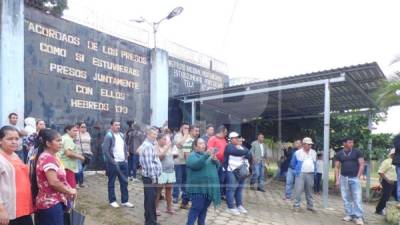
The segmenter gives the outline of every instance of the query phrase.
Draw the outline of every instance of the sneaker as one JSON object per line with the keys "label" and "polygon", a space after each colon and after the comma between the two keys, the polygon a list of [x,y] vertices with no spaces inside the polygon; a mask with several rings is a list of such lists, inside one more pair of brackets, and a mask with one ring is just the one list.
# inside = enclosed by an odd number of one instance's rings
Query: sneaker
{"label": "sneaker", "polygon": [[232,208],[228,208],[227,207],[226,212],[232,214],[233,215],[237,215],[235,216],[240,215],[240,213],[238,209],[236,208],[234,208],[230,209]]}
{"label": "sneaker", "polygon": [[79,187],[81,188],[85,188],[88,187],[84,184],[80,184]]}
{"label": "sneaker", "polygon": [[189,209],[189,204],[181,204],[180,207],[182,209]]}
{"label": "sneaker", "polygon": [[119,208],[120,207],[118,203],[114,201],[115,202],[110,203],[110,206],[114,208]]}
{"label": "sneaker", "polygon": [[316,213],[316,210],[313,208],[307,208],[307,210],[313,213]]}
{"label": "sneaker", "polygon": [[122,206],[129,208],[133,208],[135,206],[133,204],[129,202],[124,202],[126,203],[121,203]]}
{"label": "sneaker", "polygon": [[267,192],[265,190],[261,188],[257,188],[257,191],[263,192]]}
{"label": "sneaker", "polygon": [[357,218],[354,220],[356,225],[364,225],[363,219],[361,218]]}
{"label": "sneaker", "polygon": [[249,212],[241,205],[237,208],[240,213],[246,214]]}
{"label": "sneaker", "polygon": [[343,219],[343,221],[349,222],[353,220],[354,219],[350,216],[345,216]]}
{"label": "sneaker", "polygon": [[384,216],[384,215],[383,211],[379,212],[376,211],[375,214],[379,215]]}

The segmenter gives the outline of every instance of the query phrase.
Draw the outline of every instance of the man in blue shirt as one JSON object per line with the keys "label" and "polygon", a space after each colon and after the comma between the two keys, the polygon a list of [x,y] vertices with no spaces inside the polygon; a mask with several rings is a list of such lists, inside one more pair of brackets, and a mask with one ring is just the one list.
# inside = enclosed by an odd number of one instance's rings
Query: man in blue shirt
{"label": "man in blue shirt", "polygon": [[[294,168],[291,167],[290,163],[289,163],[289,167],[286,176],[286,183],[284,200],[290,200],[292,196],[292,192],[294,184],[295,177],[295,173]],[[289,149],[286,155],[287,159],[285,160],[289,160],[289,162],[291,161],[295,152],[299,149],[300,149],[302,144],[301,141],[302,140],[296,140],[294,143],[294,147],[291,149]]]}

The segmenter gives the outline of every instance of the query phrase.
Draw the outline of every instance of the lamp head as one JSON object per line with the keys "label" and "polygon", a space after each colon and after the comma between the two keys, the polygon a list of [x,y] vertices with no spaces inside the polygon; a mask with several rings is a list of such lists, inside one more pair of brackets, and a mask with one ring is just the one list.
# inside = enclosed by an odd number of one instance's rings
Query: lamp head
{"label": "lamp head", "polygon": [[176,7],[176,8],[172,10],[166,18],[167,19],[169,20],[170,19],[176,16],[177,16],[182,13],[183,9],[183,7]]}

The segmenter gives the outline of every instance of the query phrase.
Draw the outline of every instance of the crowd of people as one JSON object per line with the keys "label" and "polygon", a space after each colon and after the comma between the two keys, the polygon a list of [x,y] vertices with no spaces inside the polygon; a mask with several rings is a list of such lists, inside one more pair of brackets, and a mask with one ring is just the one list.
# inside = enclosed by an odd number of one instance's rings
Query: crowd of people
{"label": "crowd of people", "polygon": [[[212,203],[217,208],[225,200],[227,207],[226,212],[236,216],[248,213],[243,200],[243,191],[248,180],[252,190],[265,192],[265,173],[269,156],[264,134],[259,133],[248,149],[244,143],[244,138],[235,131],[228,132],[227,127],[207,125],[205,135],[200,135],[200,126],[183,123],[176,134],[166,127],[148,127],[144,130],[132,120],[127,122],[128,128],[125,133],[121,132],[121,122],[113,119],[101,145],[108,181],[108,202],[112,208],[124,207],[133,208],[134,206],[129,200],[128,182],[139,182],[137,170],[141,168],[141,179],[143,183],[145,218],[145,225],[156,225],[158,216],[164,213],[171,215],[176,214],[173,204],[179,204],[179,208],[189,210],[186,224],[205,224],[208,209]],[[84,122],[80,122],[65,126],[63,136],[55,130],[46,128],[45,120],[26,118],[27,128],[17,128],[18,114],[12,113],[9,117],[9,124],[0,128],[0,225],[64,225],[64,211],[70,208],[77,195],[77,189],[86,187],[83,173],[92,160],[91,137]],[[312,138],[307,137],[294,142],[294,146],[285,153],[287,168],[284,200],[293,200],[293,212],[300,212],[302,192],[305,193],[307,210],[315,213],[313,194],[320,194],[320,186],[323,170],[322,154],[312,149],[313,143]],[[361,151],[354,148],[354,139],[346,137],[343,141],[343,149],[335,155],[335,173],[336,187],[340,188],[345,208],[345,221],[353,221],[357,224],[362,225],[364,214],[362,204],[360,179],[364,170],[364,160]],[[383,195],[376,209],[376,214],[382,214],[400,173],[400,136],[396,136],[394,143],[394,148],[381,166],[378,172],[382,179]],[[115,192],[115,182],[117,178],[120,184],[121,199],[118,204]],[[166,199],[166,210],[161,210],[160,199]]]}

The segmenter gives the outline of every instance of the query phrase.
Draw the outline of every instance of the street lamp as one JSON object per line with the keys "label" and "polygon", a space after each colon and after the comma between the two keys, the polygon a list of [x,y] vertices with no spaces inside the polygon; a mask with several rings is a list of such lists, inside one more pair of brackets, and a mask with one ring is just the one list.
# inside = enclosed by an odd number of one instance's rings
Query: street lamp
{"label": "street lamp", "polygon": [[131,20],[129,21],[140,23],[146,23],[152,26],[153,30],[154,44],[154,49],[156,49],[156,34],[158,30],[158,28],[161,22],[165,20],[168,20],[181,14],[183,10],[183,7],[177,7],[171,11],[168,15],[157,22],[150,22],[146,20],[146,19],[142,17],[136,20]]}

